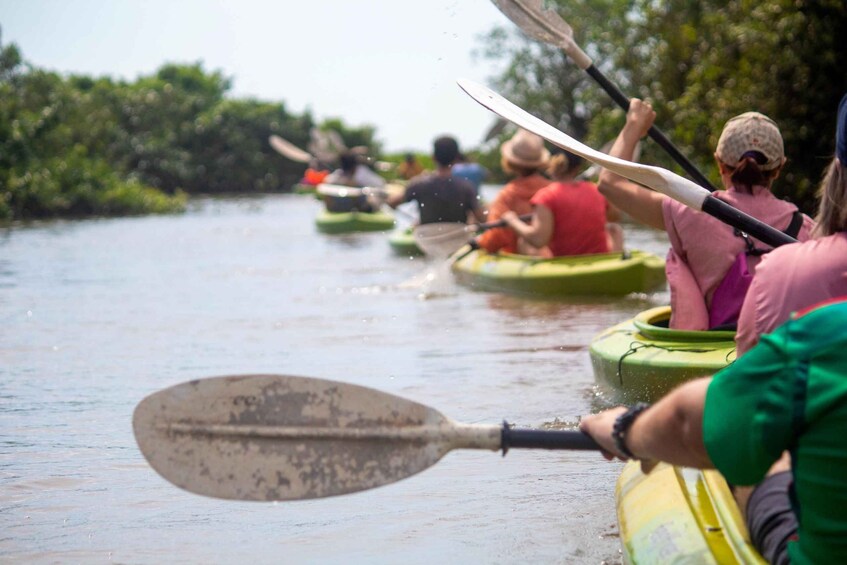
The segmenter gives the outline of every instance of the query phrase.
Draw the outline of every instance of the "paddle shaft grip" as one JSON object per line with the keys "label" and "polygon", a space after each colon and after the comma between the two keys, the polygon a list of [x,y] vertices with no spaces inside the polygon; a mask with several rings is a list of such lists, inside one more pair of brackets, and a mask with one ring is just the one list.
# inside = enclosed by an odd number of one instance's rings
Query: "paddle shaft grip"
{"label": "paddle shaft grip", "polygon": [[[477,227],[478,233],[485,230],[492,229],[500,227],[504,227],[506,224],[505,220],[500,219],[495,221],[479,224]],[[525,222],[529,222],[532,218],[532,214],[525,214],[520,216],[519,215],[519,219]]]}
{"label": "paddle shaft grip", "polygon": [[785,244],[796,243],[796,239],[781,231],[769,225],[762,222],[712,195],[708,195],[703,202],[702,211],[758,239],[764,243],[773,247],[778,247]]}
{"label": "paddle shaft grip", "polygon": [[502,429],[501,449],[504,455],[511,448],[545,449],[554,450],[589,450],[596,451],[600,449],[599,445],[589,436],[581,431],[514,429],[510,428],[505,422]]}
{"label": "paddle shaft grip", "polygon": [[[712,192],[718,190],[689,159],[679,151],[664,133],[653,125],[648,132],[649,136],[659,145],[681,166],[696,183]],[[629,109],[630,99],[593,64],[584,70],[606,91],[619,106],[625,110]]]}

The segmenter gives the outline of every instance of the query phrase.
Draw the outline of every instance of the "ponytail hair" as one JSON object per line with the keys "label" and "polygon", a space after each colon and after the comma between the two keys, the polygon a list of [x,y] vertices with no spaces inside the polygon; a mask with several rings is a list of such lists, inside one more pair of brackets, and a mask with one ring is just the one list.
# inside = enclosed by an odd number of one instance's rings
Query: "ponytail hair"
{"label": "ponytail hair", "polygon": [[813,237],[823,237],[837,233],[847,231],[847,171],[838,158],[834,158],[825,172],[818,192],[819,204],[818,214],[815,219],[816,223],[813,233]]}
{"label": "ponytail hair", "polygon": [[579,156],[565,150],[554,154],[548,164],[547,171],[551,178],[558,181],[567,179],[573,175],[578,167],[585,161]]}
{"label": "ponytail hair", "polygon": [[770,183],[775,179],[780,167],[770,170],[762,170],[761,165],[767,164],[767,158],[761,153],[757,151],[748,151],[742,155],[740,160],[734,167],[730,166],[731,171],[731,179],[734,185],[737,189],[746,188],[748,192],[752,192],[752,186],[764,186],[769,187]]}

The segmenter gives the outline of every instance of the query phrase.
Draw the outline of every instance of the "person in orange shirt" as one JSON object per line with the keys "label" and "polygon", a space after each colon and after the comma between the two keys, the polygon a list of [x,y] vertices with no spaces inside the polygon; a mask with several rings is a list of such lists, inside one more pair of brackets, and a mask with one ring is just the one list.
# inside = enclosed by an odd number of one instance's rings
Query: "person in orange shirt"
{"label": "person in orange shirt", "polygon": [[607,220],[617,220],[617,210],[609,205],[594,183],[574,178],[583,159],[569,153],[558,153],[552,157],[548,171],[554,182],[538,191],[530,201],[534,208],[531,223],[526,225],[513,211],[508,211],[501,216],[517,234],[536,248],[548,247],[553,256],[568,256],[623,251],[623,232],[618,224],[607,224]]}
{"label": "person in orange shirt", "polygon": [[413,153],[407,153],[404,158],[404,162],[398,166],[397,172],[400,177],[405,180],[410,180],[424,172],[424,169],[418,161]]}
{"label": "person in orange shirt", "polygon": [[[501,146],[501,165],[503,170],[516,178],[501,189],[489,209],[487,221],[495,221],[501,218],[506,212],[511,211],[518,215],[528,214],[532,212],[531,199],[538,191],[550,183],[549,179],[540,174],[549,161],[550,153],[544,146],[542,138],[528,131],[521,129],[508,141]],[[515,253],[519,251],[518,235],[509,227],[491,229],[480,235],[477,240],[478,245],[490,253],[501,251]],[[536,255],[543,251],[522,243],[519,252]]]}

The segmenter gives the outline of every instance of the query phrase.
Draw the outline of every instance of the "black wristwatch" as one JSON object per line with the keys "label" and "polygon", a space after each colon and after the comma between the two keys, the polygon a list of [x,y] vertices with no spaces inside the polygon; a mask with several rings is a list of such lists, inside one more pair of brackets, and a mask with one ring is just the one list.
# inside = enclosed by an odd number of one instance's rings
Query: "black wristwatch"
{"label": "black wristwatch", "polygon": [[645,410],[651,406],[646,403],[640,402],[630,407],[617,418],[613,426],[612,436],[616,449],[630,459],[636,458],[626,445],[626,434],[638,416]]}

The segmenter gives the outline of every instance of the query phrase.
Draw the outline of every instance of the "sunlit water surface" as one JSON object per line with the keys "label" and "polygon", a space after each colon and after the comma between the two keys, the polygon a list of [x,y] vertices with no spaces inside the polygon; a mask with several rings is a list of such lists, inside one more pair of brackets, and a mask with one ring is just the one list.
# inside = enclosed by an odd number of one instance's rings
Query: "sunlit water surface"
{"label": "sunlit water surface", "polygon": [[[253,198],[196,200],[186,215],[41,223],[0,231],[0,558],[7,562],[238,563],[596,563],[620,561],[613,491],[620,464],[606,462],[596,453],[511,451],[505,458],[494,452],[457,451],[419,475],[386,487],[330,499],[283,503],[232,502],[200,497],[172,487],[147,465],[132,439],[131,418],[135,405],[149,393],[189,379],[229,374],[274,373],[330,378],[381,389],[432,406],[455,420],[471,423],[509,422],[532,427],[553,423],[573,424],[579,416],[605,405],[594,392],[587,346],[597,332],[644,309],[667,301],[667,293],[614,299],[543,301],[473,291],[454,285],[447,269],[437,262],[393,256],[385,232],[334,237],[316,233],[313,221],[320,203],[306,196],[275,195]],[[665,254],[665,235],[627,225],[630,246]]]}

